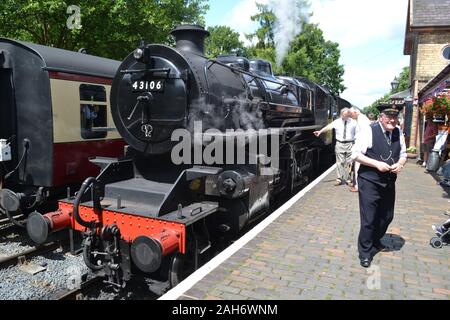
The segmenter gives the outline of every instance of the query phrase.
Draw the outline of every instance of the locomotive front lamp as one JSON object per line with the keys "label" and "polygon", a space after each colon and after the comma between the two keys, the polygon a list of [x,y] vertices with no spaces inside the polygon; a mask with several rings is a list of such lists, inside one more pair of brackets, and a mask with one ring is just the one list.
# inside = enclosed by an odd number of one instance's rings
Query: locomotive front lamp
{"label": "locomotive front lamp", "polygon": [[392,91],[396,91],[398,89],[399,85],[399,80],[398,82],[397,77],[395,77],[393,81],[392,80],[391,85]]}
{"label": "locomotive front lamp", "polygon": [[134,58],[137,60],[141,60],[144,54],[144,50],[140,48],[137,48],[133,53]]}

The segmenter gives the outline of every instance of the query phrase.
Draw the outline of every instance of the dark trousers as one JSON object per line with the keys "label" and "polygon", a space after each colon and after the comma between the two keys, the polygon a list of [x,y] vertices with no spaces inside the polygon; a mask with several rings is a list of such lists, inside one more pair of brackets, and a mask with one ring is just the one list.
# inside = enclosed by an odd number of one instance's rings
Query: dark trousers
{"label": "dark trousers", "polygon": [[360,212],[360,231],[358,241],[358,246],[359,256],[361,259],[368,258],[372,258],[376,251],[373,245],[379,243],[380,239],[384,236],[390,223],[392,222],[394,214],[395,198],[395,183],[391,183],[384,187],[362,178],[358,176],[358,185]]}

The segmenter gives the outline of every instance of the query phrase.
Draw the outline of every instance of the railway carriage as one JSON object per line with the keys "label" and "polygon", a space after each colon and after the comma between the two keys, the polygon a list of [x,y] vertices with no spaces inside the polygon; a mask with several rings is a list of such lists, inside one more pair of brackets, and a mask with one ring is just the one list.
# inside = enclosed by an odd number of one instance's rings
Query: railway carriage
{"label": "railway carriage", "polygon": [[86,177],[98,175],[99,169],[87,159],[96,156],[117,156],[123,152],[124,142],[114,129],[110,108],[109,96],[112,79],[119,65],[117,61],[80,53],[13,40],[0,38],[0,147],[2,155],[0,159],[0,211],[8,215],[15,224],[22,225],[12,217],[18,214],[26,214],[52,199],[65,195],[67,187],[72,187],[73,192]]}

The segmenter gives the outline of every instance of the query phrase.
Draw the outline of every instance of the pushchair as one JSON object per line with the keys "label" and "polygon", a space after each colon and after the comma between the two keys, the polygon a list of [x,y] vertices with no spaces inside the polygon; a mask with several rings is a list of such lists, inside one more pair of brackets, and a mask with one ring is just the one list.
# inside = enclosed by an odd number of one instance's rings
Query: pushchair
{"label": "pushchair", "polygon": [[[436,236],[431,238],[430,243],[430,245],[434,248],[442,248],[443,246],[450,245],[450,228],[445,228],[445,232],[439,232],[435,229],[436,235]],[[448,211],[444,214],[450,217],[450,215]],[[448,223],[450,219],[445,222]]]}

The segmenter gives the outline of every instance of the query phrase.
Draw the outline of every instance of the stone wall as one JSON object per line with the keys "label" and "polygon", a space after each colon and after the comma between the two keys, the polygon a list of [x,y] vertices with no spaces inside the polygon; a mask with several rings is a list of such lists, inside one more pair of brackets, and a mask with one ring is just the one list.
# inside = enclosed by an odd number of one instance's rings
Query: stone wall
{"label": "stone wall", "polygon": [[[445,46],[450,44],[450,33],[423,33],[418,35],[417,52],[417,60],[415,79],[418,80],[424,80],[428,81],[438,74],[450,61],[443,58],[442,51]],[[419,91],[423,88],[422,84],[419,85]]]}
{"label": "stone wall", "polygon": [[[450,63],[450,61],[443,58],[442,53],[443,48],[447,45],[450,45],[450,32],[435,32],[433,33],[419,33],[414,35],[414,41],[410,64],[412,89],[413,96],[417,98],[418,93],[426,84],[430,80],[436,76],[444,67]],[[415,106],[413,114],[411,133],[409,144],[411,146],[416,146],[420,152],[421,142],[422,126],[418,112],[419,112],[418,107]]]}

